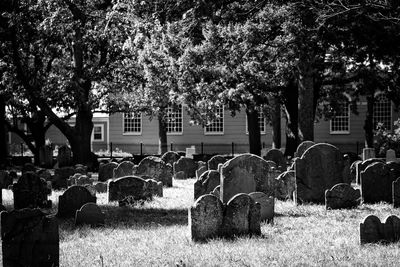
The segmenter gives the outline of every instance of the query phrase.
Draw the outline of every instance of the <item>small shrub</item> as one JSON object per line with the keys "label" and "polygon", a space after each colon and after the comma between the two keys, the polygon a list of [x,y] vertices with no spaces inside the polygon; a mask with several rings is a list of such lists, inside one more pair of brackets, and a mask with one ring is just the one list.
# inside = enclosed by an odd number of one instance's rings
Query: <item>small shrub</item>
{"label": "small shrub", "polygon": [[389,149],[393,149],[396,153],[396,157],[400,157],[400,119],[398,119],[394,124],[394,129],[393,131],[389,131],[384,128],[382,123],[378,125],[378,129],[375,135],[375,139],[374,143],[376,155],[379,157],[385,157],[386,155],[386,151]]}

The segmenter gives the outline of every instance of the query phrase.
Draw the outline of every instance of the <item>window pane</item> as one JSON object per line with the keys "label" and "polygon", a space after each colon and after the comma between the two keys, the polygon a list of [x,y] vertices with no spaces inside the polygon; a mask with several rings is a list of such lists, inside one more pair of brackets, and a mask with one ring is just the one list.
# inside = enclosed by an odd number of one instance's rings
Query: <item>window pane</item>
{"label": "window pane", "polygon": [[182,112],[182,105],[178,105],[176,108],[170,107],[168,107],[167,112],[167,133],[182,133],[183,129]]}
{"label": "window pane", "polygon": [[123,124],[124,129],[123,133],[136,133],[140,134],[141,132],[141,120],[142,118],[141,113],[124,113],[124,126]]}
{"label": "window pane", "polygon": [[331,120],[331,133],[349,133],[350,130],[349,123],[350,122],[349,117],[350,113],[349,112],[349,103],[347,102],[343,102],[338,105],[338,110],[335,111],[332,119]]}
{"label": "window pane", "polygon": [[100,126],[94,126],[93,131],[93,139],[96,140],[102,140],[103,130],[102,132],[102,127]]}
{"label": "window pane", "polygon": [[223,105],[222,107],[218,107],[216,111],[216,119],[205,127],[205,133],[223,133],[224,131],[224,116],[223,111],[224,113]]}
{"label": "window pane", "polygon": [[384,127],[388,130],[392,130],[391,106],[391,102],[383,95],[379,95],[375,100],[373,114],[374,129],[376,129],[378,123],[382,123]]}

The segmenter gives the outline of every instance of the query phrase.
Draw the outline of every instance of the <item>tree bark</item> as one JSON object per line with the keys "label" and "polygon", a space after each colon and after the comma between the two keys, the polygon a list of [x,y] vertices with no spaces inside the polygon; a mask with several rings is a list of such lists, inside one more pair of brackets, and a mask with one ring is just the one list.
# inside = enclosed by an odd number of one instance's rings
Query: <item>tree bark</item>
{"label": "tree bark", "polygon": [[261,140],[260,129],[258,121],[258,111],[254,108],[248,108],[246,109],[247,119],[248,131],[249,141],[249,145],[250,153],[253,154],[260,156],[261,154]]}
{"label": "tree bark", "polygon": [[167,124],[165,120],[164,116],[162,112],[161,111],[158,115],[159,136],[159,146],[158,151],[160,152],[160,156],[161,155],[168,151],[167,138]]}
{"label": "tree bark", "polygon": [[66,134],[66,137],[70,143],[73,156],[74,163],[87,164],[91,165],[95,163],[90,161],[94,158],[92,156],[91,145],[91,135],[93,128],[93,121],[92,123],[93,114],[91,110],[88,106],[81,106],[77,113],[76,120],[75,131],[75,135]]}
{"label": "tree bark", "polygon": [[367,98],[367,110],[365,119],[364,123],[365,139],[365,147],[368,148],[373,148],[374,133],[373,132],[373,116],[374,100],[374,96],[372,95],[368,95]]}
{"label": "tree bark", "polygon": [[6,110],[5,99],[3,95],[0,95],[0,168],[4,167],[7,164],[8,150],[6,124],[6,119],[5,114],[6,116]]}
{"label": "tree bark", "polygon": [[272,125],[272,148],[277,148],[277,149],[281,148],[281,107],[279,101],[276,97],[273,97],[270,101],[270,103],[272,107],[271,121]]}

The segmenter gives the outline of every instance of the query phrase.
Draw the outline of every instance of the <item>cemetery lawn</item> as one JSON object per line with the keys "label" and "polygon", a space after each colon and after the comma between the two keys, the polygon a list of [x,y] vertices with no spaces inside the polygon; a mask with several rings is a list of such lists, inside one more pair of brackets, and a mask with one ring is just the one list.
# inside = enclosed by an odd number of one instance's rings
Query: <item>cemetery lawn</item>
{"label": "cemetery lawn", "polygon": [[[118,207],[117,203],[107,203],[107,194],[97,194],[97,202],[106,216],[106,226],[97,228],[84,227],[75,227],[72,219],[60,219],[60,266],[234,266],[289,266],[300,265],[307,266],[346,265],[369,265],[392,266],[399,265],[400,247],[398,243],[388,245],[378,244],[360,246],[359,237],[359,225],[363,218],[370,214],[375,214],[382,220],[390,214],[400,215],[400,211],[392,208],[389,204],[363,205],[356,209],[346,210],[326,211],[324,205],[310,205],[296,206],[291,202],[276,201],[274,225],[262,223],[262,237],[239,237],[233,240],[223,239],[214,239],[204,243],[196,243],[191,241],[188,225],[188,209],[193,203],[193,189],[194,179],[187,180],[174,180],[174,188],[164,188],[164,198],[156,198],[151,202],[141,203],[134,207]],[[10,190],[3,190],[3,202],[7,208],[12,207],[12,194]],[[61,192],[52,192],[53,206],[57,207],[57,200]]]}

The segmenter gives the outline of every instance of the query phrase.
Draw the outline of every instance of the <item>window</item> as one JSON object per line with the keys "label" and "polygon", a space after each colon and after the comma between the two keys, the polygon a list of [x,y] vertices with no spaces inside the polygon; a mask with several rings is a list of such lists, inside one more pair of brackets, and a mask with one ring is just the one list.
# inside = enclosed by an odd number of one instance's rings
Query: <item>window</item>
{"label": "window", "polygon": [[104,125],[102,124],[94,124],[92,136],[92,140],[95,141],[104,141]]}
{"label": "window", "polygon": [[224,110],[223,106],[216,108],[216,119],[214,119],[214,121],[205,126],[205,134],[208,135],[213,135],[224,134]]}
{"label": "window", "polygon": [[167,112],[167,134],[173,135],[174,134],[182,134],[183,130],[182,109],[183,109],[182,105],[179,105],[175,107],[168,107]]}
{"label": "window", "polygon": [[123,120],[123,134],[126,135],[140,135],[142,130],[142,114],[140,113],[124,113]]}
{"label": "window", "polygon": [[334,112],[332,119],[330,121],[330,133],[333,134],[346,134],[350,133],[350,116],[349,103],[346,101],[344,101],[338,104],[338,110]]}
{"label": "window", "polygon": [[388,130],[392,130],[392,109],[391,102],[383,95],[381,94],[376,97],[374,104],[373,114],[373,118],[374,128],[375,130],[378,124],[378,123],[382,123],[384,127]]}
{"label": "window", "polygon": [[[266,134],[266,120],[265,115],[262,109],[263,108],[258,108],[258,121],[260,130],[260,134]],[[248,134],[248,129],[247,114],[246,117],[246,134]]]}

